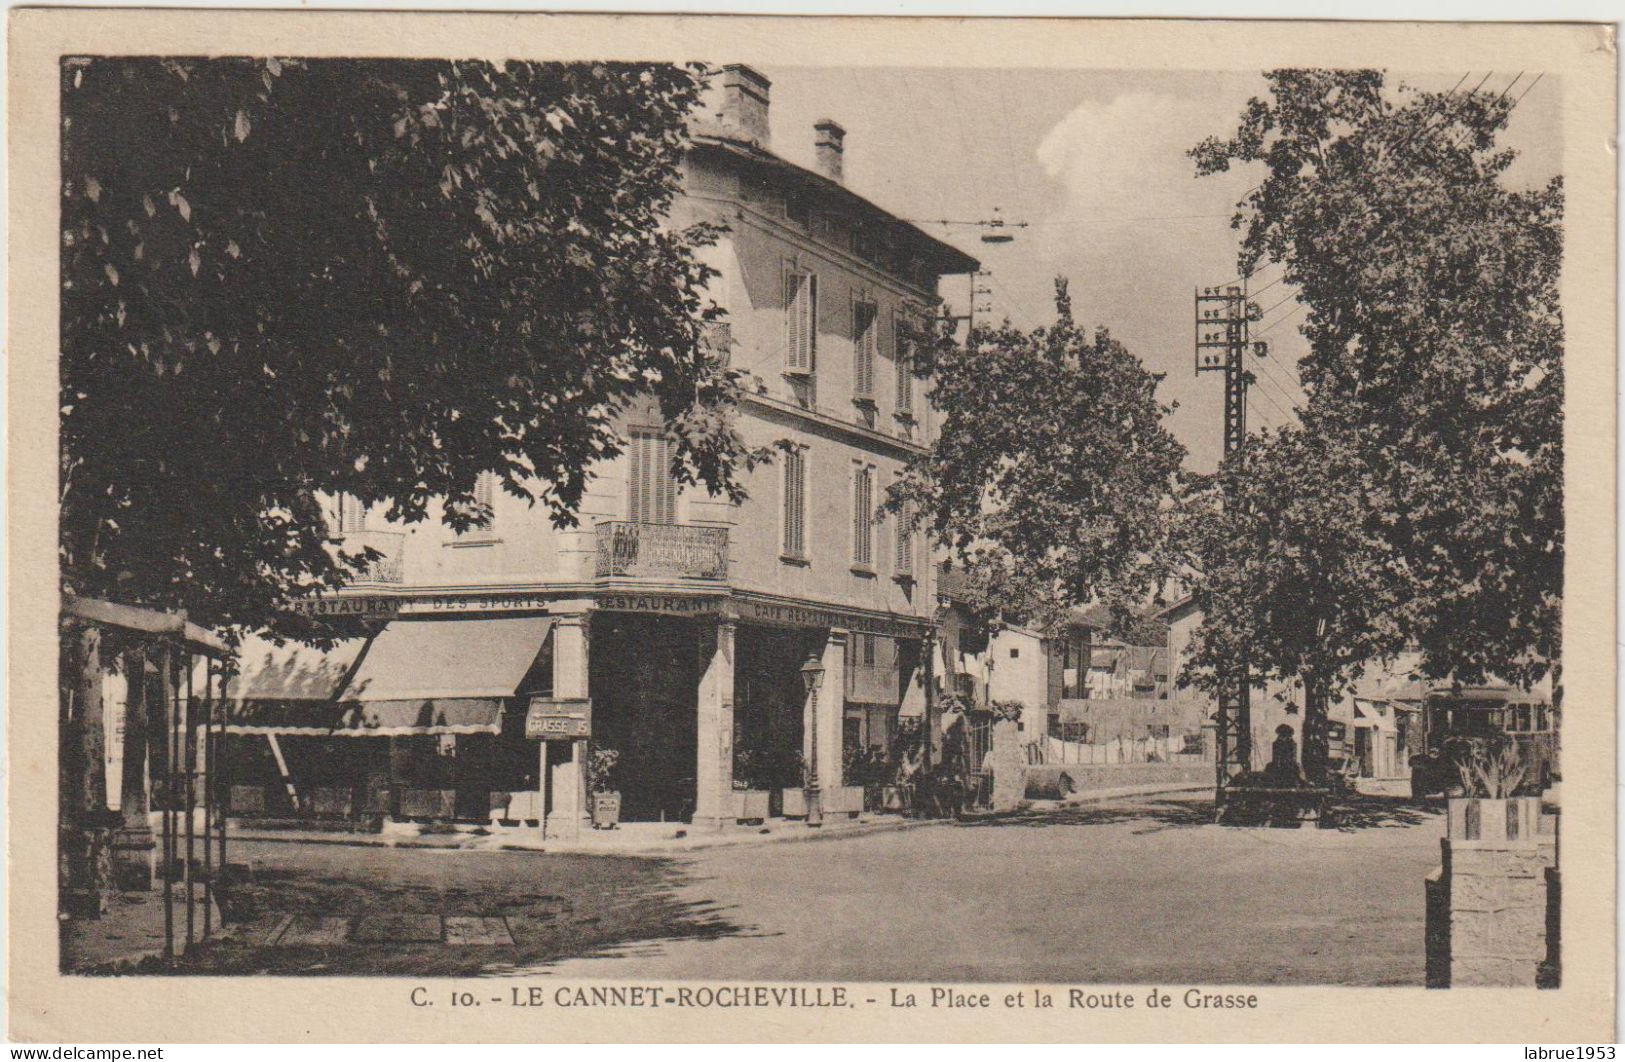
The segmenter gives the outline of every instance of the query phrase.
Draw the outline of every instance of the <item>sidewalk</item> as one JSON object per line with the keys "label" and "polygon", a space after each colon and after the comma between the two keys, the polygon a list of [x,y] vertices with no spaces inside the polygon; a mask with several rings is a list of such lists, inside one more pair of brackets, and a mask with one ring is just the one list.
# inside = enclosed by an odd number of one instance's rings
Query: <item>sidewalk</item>
{"label": "sidewalk", "polygon": [[[395,824],[379,834],[286,829],[276,830],[233,828],[228,836],[234,841],[401,848],[418,848],[570,854],[657,856],[727,846],[805,842],[865,836],[953,823],[949,819],[914,819],[885,815],[850,820],[827,819],[821,827],[809,827],[801,820],[770,819],[761,826],[741,826],[722,831],[698,831],[683,823],[624,823],[611,830],[582,829],[579,839],[542,838],[535,827],[479,827],[451,832],[423,832],[409,824]],[[1211,784],[1171,781],[1074,791],[1065,801],[1030,801],[1025,808],[1031,811],[1131,797],[1211,790]],[[972,814],[968,818],[984,817],[988,813]]]}
{"label": "sidewalk", "polygon": [[[113,899],[108,911],[98,919],[72,918],[61,923],[61,961],[63,970],[78,973],[112,973],[145,972],[152,964],[161,962],[165,949],[163,889],[161,885],[151,891],[118,893]],[[185,940],[185,892],[178,886],[175,891],[173,913],[176,950],[183,949]],[[194,930],[197,939],[202,940],[204,892],[202,884],[195,884]],[[210,905],[209,917],[212,935],[218,937],[224,932],[218,905]]]}
{"label": "sidewalk", "polygon": [[418,832],[402,823],[377,834],[342,833],[317,831],[233,829],[229,836],[234,841],[386,847],[644,856],[656,856],[723,846],[802,842],[863,836],[940,824],[945,820],[907,819],[891,815],[853,820],[827,820],[821,827],[809,827],[800,820],[771,819],[758,827],[742,826],[723,831],[698,831],[683,823],[625,823],[612,830],[583,829],[578,840],[543,838],[536,827],[495,827],[453,832]]}

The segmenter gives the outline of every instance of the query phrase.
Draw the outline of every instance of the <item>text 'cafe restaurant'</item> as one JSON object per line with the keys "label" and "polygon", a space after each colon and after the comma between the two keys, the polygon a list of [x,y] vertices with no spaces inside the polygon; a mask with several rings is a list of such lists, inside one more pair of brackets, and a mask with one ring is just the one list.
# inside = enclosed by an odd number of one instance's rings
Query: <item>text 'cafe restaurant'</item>
{"label": "text 'cafe restaurant'", "polygon": [[[303,607],[341,620],[353,634],[326,650],[249,638],[239,650],[239,672],[228,687],[230,719],[224,763],[233,816],[358,824],[393,820],[544,825],[548,835],[570,837],[588,820],[589,785],[621,793],[621,820],[687,822],[715,826],[803,812],[801,789],[811,775],[820,783],[823,810],[838,814],[862,811],[863,792],[842,778],[842,764],[856,749],[892,754],[899,734],[924,715],[926,674],[920,662],[931,631],[926,620],[778,601],[735,592],[727,595],[609,594],[569,600],[521,594],[328,598]],[[597,749],[616,753],[608,777],[588,779]]]}

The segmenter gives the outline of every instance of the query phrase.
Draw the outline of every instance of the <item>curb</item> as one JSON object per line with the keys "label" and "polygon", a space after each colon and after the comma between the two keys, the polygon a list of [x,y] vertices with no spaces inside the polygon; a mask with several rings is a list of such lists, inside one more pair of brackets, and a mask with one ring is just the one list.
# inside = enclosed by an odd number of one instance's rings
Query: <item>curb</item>
{"label": "curb", "polygon": [[1095,803],[1130,797],[1162,795],[1171,793],[1194,792],[1212,790],[1214,786],[1210,781],[1201,783],[1171,783],[1146,789],[1135,789],[1128,791],[1118,789],[1089,791],[1083,791],[1060,803],[1064,805]]}
{"label": "curb", "polygon": [[805,828],[764,835],[748,835],[732,839],[728,835],[700,836],[653,843],[616,843],[544,842],[538,845],[493,842],[493,835],[472,837],[472,842],[450,844],[416,839],[388,839],[375,835],[308,835],[290,836],[264,832],[230,834],[229,840],[241,842],[456,851],[621,856],[652,858],[675,856],[702,849],[745,847],[768,844],[802,843],[852,838],[946,824],[953,820],[920,819],[873,823],[838,828],[830,830]]}

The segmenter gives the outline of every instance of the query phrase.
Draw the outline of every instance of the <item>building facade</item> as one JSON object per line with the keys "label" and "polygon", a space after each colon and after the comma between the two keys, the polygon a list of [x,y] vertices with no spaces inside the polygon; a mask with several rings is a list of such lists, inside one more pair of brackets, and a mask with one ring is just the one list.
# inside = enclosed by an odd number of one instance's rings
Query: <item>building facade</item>
{"label": "building facade", "polygon": [[[712,337],[757,383],[742,401],[738,428],[749,446],[779,445],[773,461],[743,475],[748,498],[740,504],[673,481],[671,446],[653,403],[623,416],[624,453],[595,467],[574,528],[555,529],[545,513],[482,482],[492,519],[459,535],[437,517],[405,528],[338,498],[332,516],[350,551],[366,544],[382,555],[363,581],[300,607],[357,618],[358,639],[327,654],[250,645],[235,693],[238,735],[267,739],[250,751],[268,774],[292,778],[287,744],[305,745],[307,766],[364,758],[351,806],[402,814],[402,792],[437,794],[423,808],[467,819],[508,793],[557,834],[577,829],[584,816],[590,748],[614,750],[623,818],[725,824],[743,817],[745,793],[800,787],[810,776],[829,794],[844,790],[843,763],[858,749],[891,748],[902,719],[922,715],[936,595],[924,537],[876,514],[887,488],[933,436],[927,381],[914,374],[904,324],[934,312],[939,277],[975,271],[977,262],[865,200],[843,184],[844,131],[832,120],[815,125],[816,169],[789,164],[770,148],[768,79],[746,66],[725,70],[716,104],[695,122],[674,226],[709,220],[726,229],[706,257],[717,271],[710,293],[727,313]],[[805,693],[809,662],[823,673],[815,695]]]}

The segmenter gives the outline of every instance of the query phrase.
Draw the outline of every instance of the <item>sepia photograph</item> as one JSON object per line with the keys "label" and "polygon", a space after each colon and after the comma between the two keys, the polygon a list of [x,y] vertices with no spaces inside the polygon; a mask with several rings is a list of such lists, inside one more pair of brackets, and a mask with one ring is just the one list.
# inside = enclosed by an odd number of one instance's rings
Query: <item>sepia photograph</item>
{"label": "sepia photograph", "polygon": [[[57,198],[13,202],[49,221],[56,356],[34,366],[57,405],[32,446],[54,484],[54,591],[29,602],[57,648],[57,739],[28,784],[54,796],[55,864],[52,976],[99,993],[257,977],[305,994],[321,979],[393,979],[401,1012],[446,1001],[452,977],[509,1008],[977,1010],[987,983],[1029,986],[1019,1005],[1100,1016],[1137,1002],[1190,1014],[1258,1010],[1269,989],[1540,989],[1522,1007],[1573,994],[1564,945],[1613,937],[1613,832],[1579,835],[1563,813],[1578,791],[1612,808],[1612,663],[1565,651],[1565,600],[1575,591],[1613,611],[1612,553],[1575,582],[1569,438],[1607,441],[1589,515],[1612,538],[1612,416],[1576,435],[1570,389],[1612,394],[1612,326],[1577,383],[1569,317],[1576,224],[1612,231],[1613,193],[1571,210],[1574,111],[1599,80],[1556,63],[1411,46],[1389,59],[1238,61],[1218,49],[1171,64],[1131,50],[932,63],[903,52],[718,47],[694,32],[677,58],[527,48],[522,16],[508,54],[273,46],[60,49],[40,148]],[[1565,862],[1588,847],[1607,854],[1606,893],[1564,918]],[[1588,675],[1590,741],[1591,769],[1577,767],[1565,686]],[[758,43],[796,36],[795,20],[757,20]]]}

